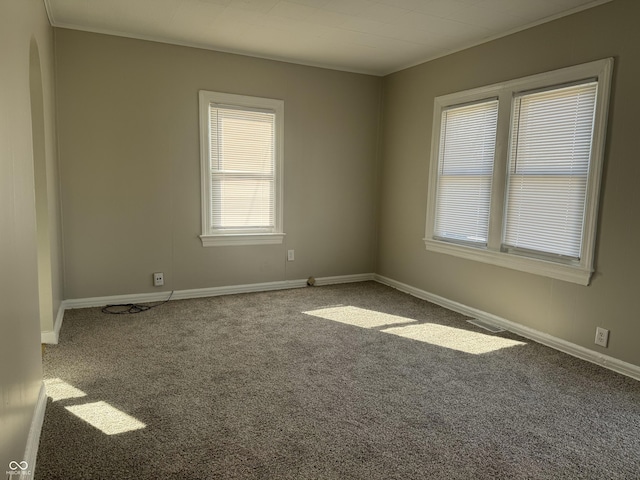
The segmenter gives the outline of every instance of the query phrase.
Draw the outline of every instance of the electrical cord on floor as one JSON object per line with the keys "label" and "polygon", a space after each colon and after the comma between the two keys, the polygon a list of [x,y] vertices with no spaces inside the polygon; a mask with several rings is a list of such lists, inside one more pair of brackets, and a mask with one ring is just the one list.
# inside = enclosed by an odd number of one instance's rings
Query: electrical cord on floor
{"label": "electrical cord on floor", "polygon": [[159,303],[152,305],[132,304],[134,303],[124,304],[120,304],[108,305],[102,308],[102,312],[108,314],[135,314],[140,313],[165,304],[171,300],[174,291],[171,291],[169,297],[165,300]]}

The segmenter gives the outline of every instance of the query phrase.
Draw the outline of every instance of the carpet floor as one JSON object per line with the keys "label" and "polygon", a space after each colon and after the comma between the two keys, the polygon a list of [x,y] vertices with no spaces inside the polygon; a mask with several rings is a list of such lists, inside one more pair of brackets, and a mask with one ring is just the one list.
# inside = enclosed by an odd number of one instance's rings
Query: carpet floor
{"label": "carpet floor", "polygon": [[44,370],[48,399],[35,474],[38,479],[640,479],[640,383],[507,332],[494,334],[466,322],[466,317],[373,282],[350,284],[174,301],[136,315],[108,315],[95,308],[66,311],[59,344],[45,349]]}

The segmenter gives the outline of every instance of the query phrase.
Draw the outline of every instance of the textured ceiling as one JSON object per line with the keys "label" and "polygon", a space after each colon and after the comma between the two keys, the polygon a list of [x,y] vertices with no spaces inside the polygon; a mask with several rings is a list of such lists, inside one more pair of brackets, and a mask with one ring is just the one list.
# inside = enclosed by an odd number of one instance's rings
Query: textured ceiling
{"label": "textured ceiling", "polygon": [[609,0],[276,0],[44,0],[53,26],[197,47],[355,72],[383,75],[540,23],[604,3]]}

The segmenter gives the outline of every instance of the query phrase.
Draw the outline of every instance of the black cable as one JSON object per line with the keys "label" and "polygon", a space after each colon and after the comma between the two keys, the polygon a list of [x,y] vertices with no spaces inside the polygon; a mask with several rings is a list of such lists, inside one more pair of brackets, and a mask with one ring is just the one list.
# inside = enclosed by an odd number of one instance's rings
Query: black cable
{"label": "black cable", "polygon": [[[116,304],[104,306],[101,313],[112,314],[135,314],[140,313],[165,304],[172,298],[174,291],[171,291],[169,297],[165,300],[161,302],[154,305],[145,305],[129,303],[130,304]],[[114,308],[120,309],[122,310],[110,310]]]}

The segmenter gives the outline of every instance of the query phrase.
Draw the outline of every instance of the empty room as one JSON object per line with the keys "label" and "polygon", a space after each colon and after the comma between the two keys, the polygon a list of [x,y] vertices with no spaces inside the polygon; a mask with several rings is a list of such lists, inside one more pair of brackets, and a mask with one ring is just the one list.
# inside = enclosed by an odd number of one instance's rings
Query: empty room
{"label": "empty room", "polygon": [[640,338],[639,161],[640,2],[630,0],[5,0],[0,3],[0,285],[0,477],[10,479],[577,479],[640,479]]}

